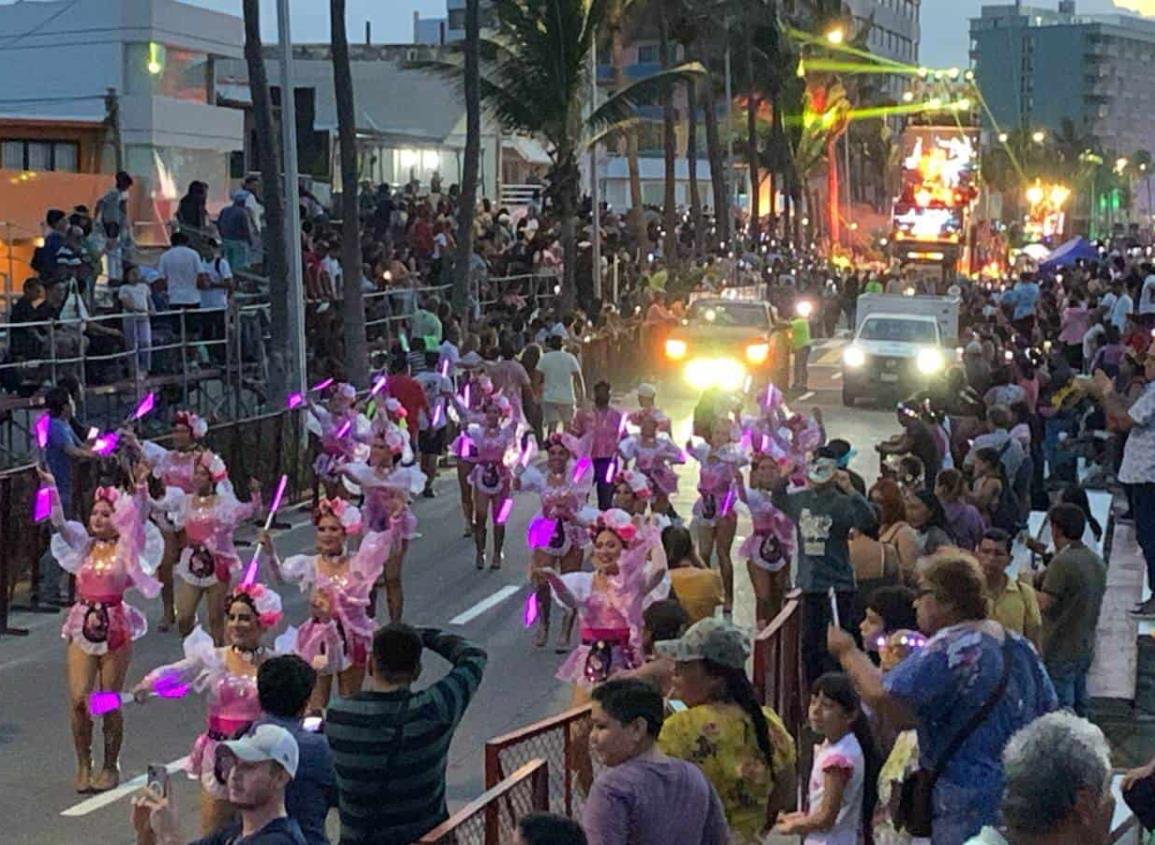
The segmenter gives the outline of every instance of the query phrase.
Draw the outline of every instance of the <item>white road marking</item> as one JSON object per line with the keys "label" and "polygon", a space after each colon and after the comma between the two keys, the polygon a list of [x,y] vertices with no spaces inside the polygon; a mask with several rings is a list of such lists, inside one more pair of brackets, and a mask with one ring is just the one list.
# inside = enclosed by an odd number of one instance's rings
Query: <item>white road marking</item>
{"label": "white road marking", "polygon": [[837,372],[831,376],[832,381],[833,380],[841,380],[843,375],[842,372]]}
{"label": "white road marking", "polygon": [[449,625],[464,625],[486,612],[520,591],[521,587],[516,585],[507,585],[450,620]]}
{"label": "white road marking", "polygon": [[802,402],[803,401],[807,401],[815,395],[815,391],[809,391],[801,395],[800,395],[796,401]]}
{"label": "white road marking", "polygon": [[[74,817],[84,816],[111,804],[135,792],[146,785],[147,774],[142,774],[113,789],[85,800],[61,812],[61,816]],[[186,756],[165,765],[170,774],[182,770],[188,760]]]}

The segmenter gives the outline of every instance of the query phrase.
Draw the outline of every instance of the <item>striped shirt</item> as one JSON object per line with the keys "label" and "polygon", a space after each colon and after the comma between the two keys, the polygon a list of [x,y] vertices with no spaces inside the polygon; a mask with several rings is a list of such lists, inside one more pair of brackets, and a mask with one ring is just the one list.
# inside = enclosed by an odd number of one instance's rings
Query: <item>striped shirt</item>
{"label": "striped shirt", "polygon": [[452,663],[451,672],[428,688],[417,692],[406,689],[389,692],[365,691],[334,701],[327,711],[325,731],[332,749],[339,796],[342,845],[408,845],[448,818],[445,794],[447,758],[453,734],[480,682],[488,658],[485,651],[462,638],[430,628],[418,629],[425,647]]}

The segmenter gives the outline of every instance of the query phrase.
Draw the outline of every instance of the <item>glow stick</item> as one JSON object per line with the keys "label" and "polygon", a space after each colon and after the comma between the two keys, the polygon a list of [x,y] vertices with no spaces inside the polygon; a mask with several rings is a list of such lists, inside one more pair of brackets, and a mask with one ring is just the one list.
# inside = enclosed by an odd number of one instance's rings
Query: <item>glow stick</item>
{"label": "glow stick", "polygon": [[110,432],[96,438],[92,447],[94,452],[102,457],[106,457],[114,452],[119,443],[119,436],[114,432]]}
{"label": "glow stick", "polygon": [[289,395],[287,401],[287,405],[290,410],[293,410],[305,404],[305,400],[303,396],[300,392],[294,392]]}
{"label": "glow stick", "polygon": [[42,450],[47,447],[50,424],[50,415],[46,413],[39,417],[33,427],[38,448]]}
{"label": "glow stick", "polygon": [[724,516],[728,515],[731,510],[734,503],[735,495],[736,494],[732,486],[728,491],[724,499],[721,511],[721,515]]}
{"label": "glow stick", "polygon": [[557,525],[556,521],[543,518],[535,520],[531,525],[527,537],[527,544],[531,549],[544,548],[548,545],[553,535],[557,529]]}
{"label": "glow stick", "polygon": [[39,523],[48,519],[51,514],[51,494],[52,488],[47,486],[42,486],[37,491],[34,506],[34,522]]}
{"label": "glow stick", "polygon": [[447,377],[449,369],[449,363],[450,363],[448,359],[443,359],[440,366],[439,370],[442,377]]}
{"label": "glow stick", "polygon": [[435,410],[431,425],[435,428],[439,427],[441,419],[444,414],[444,402],[439,402]]}
{"label": "glow stick", "polygon": [[387,387],[387,375],[382,375],[374,384],[374,385],[370,392],[370,396],[375,396]]}
{"label": "glow stick", "polygon": [[335,434],[338,439],[343,438],[351,432],[352,424],[352,420],[348,420],[338,428]]}
{"label": "glow stick", "polygon": [[531,591],[527,596],[524,607],[523,618],[523,623],[526,628],[532,627],[539,617],[539,605],[536,592]]}
{"label": "glow stick", "polygon": [[87,430],[85,439],[91,441],[96,439],[100,434],[100,430],[95,427],[91,427]]}
{"label": "glow stick", "polygon": [[495,525],[504,525],[511,514],[513,506],[513,499],[511,497],[505,499],[495,518]]}
{"label": "glow stick", "polygon": [[617,467],[617,463],[615,459],[607,465],[603,480],[605,484],[611,484],[616,473]]}
{"label": "glow stick", "polygon": [[621,417],[618,432],[618,438],[621,439],[624,435],[626,431],[628,422],[628,415],[622,413]]}
{"label": "glow stick", "polygon": [[131,416],[129,421],[138,421],[151,412],[155,407],[156,400],[155,393],[149,392],[139,403]]}
{"label": "glow stick", "polygon": [[464,387],[463,392],[463,405],[468,409],[470,406],[470,390],[471,386],[468,382]]}
{"label": "glow stick", "polygon": [[[264,531],[268,532],[272,525],[276,513],[281,505],[287,484],[287,474],[281,476],[264,525]],[[261,548],[259,542],[246,569],[242,582],[242,587],[247,587],[255,583],[258,569],[258,560]]]}
{"label": "glow stick", "polygon": [[459,440],[458,455],[461,458],[466,458],[469,456],[469,452],[473,444],[471,438],[463,434]]}
{"label": "glow stick", "polygon": [[579,482],[591,466],[592,462],[589,456],[583,456],[576,463],[573,475],[573,482],[575,483]]}
{"label": "glow stick", "polygon": [[323,380],[310,388],[310,392],[321,392],[334,383],[334,378],[330,377]]}
{"label": "glow stick", "polygon": [[[98,691],[89,694],[88,701],[89,714],[94,717],[101,716],[120,709],[125,705],[136,702],[132,692]],[[164,675],[157,679],[148,695],[154,697],[172,700],[184,697],[190,690],[190,685],[180,682],[178,674]]]}

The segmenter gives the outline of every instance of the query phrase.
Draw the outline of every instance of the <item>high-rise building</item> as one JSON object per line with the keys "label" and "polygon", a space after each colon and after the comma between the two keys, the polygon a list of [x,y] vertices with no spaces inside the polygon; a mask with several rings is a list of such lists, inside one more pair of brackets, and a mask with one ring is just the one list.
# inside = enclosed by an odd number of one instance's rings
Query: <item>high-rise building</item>
{"label": "high-rise building", "polygon": [[[919,24],[921,0],[847,0],[846,4],[854,20],[856,33],[868,28],[866,35],[866,47],[872,54],[908,65],[919,65],[920,28]],[[909,75],[895,74],[885,76],[881,86],[883,95],[897,101],[905,90],[910,79]]]}
{"label": "high-rise building", "polygon": [[[465,39],[465,22],[466,0],[447,0],[447,15],[446,38],[447,42],[459,41]],[[480,0],[479,9],[482,29],[492,26],[493,18],[493,8],[494,0]]]}
{"label": "high-rise building", "polygon": [[1072,120],[1077,131],[1094,136],[1105,152],[1129,155],[1139,149],[1155,149],[1155,93],[1150,85],[1155,68],[1155,21],[1121,14],[1079,15],[1073,0],[1063,0],[1057,10],[1018,5],[984,6],[980,17],[970,20],[971,56],[978,85],[991,112],[982,116],[989,127],[992,117],[1000,129],[1056,130],[1064,119]]}

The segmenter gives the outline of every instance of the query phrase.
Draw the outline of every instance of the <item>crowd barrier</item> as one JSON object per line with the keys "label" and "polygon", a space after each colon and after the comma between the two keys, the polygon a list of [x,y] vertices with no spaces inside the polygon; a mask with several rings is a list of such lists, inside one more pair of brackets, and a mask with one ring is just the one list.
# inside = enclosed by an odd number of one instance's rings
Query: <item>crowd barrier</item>
{"label": "crowd barrier", "polygon": [[519,819],[534,812],[548,811],[549,774],[546,762],[537,758],[530,761],[502,780],[490,787],[478,798],[468,804],[442,824],[423,836],[413,845],[514,845],[517,840],[517,824]]}
{"label": "crowd barrier", "polygon": [[[311,452],[301,448],[303,414],[287,411],[247,418],[211,426],[205,440],[206,447],[220,455],[226,462],[234,486],[243,498],[250,478],[260,479],[268,499],[281,475],[287,475],[286,502],[299,501],[311,492]],[[20,586],[27,585],[29,592],[34,592],[38,575],[37,562],[49,543],[47,525],[35,525],[32,520],[35,496],[39,483],[34,464],[0,472],[0,536],[5,538],[0,554],[0,635],[21,633],[8,624],[14,595]],[[86,520],[93,492],[100,480],[97,466],[91,463],[75,464],[73,496],[79,519]],[[163,444],[167,438],[157,438]]]}
{"label": "crowd barrier", "polygon": [[773,709],[779,716],[798,745],[805,726],[806,715],[803,703],[808,692],[805,687],[800,645],[802,607],[798,590],[788,593],[782,611],[754,638],[753,651],[752,682],[760,703]]}

